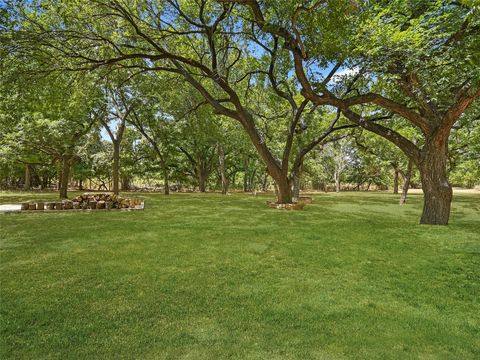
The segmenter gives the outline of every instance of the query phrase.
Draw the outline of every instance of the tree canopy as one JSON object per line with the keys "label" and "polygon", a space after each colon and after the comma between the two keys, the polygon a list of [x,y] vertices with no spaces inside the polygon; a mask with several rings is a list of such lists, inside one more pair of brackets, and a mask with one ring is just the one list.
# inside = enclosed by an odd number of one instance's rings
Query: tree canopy
{"label": "tree canopy", "polygon": [[[417,177],[425,196],[421,223],[448,224],[452,192],[448,174],[455,184],[474,186],[478,183],[478,129],[480,85],[480,6],[474,1],[364,1],[338,0],[310,2],[239,0],[198,1],[182,0],[94,0],[39,0],[26,2],[6,1],[1,10],[2,97],[0,110],[3,152],[20,146],[14,161],[34,164],[41,151],[54,162],[64,162],[58,173],[65,197],[71,167],[92,166],[93,153],[85,152],[82,160],[78,146],[97,151],[103,143],[104,153],[113,160],[113,170],[106,176],[112,178],[114,192],[118,192],[121,178],[127,184],[136,177],[161,181],[167,195],[173,180],[177,189],[192,183],[204,192],[210,183],[224,192],[243,175],[243,189],[268,188],[268,177],[272,178],[279,203],[295,202],[307,178],[315,184],[333,182],[339,191],[341,182],[388,187],[392,181],[398,190],[399,174],[404,180]],[[6,178],[19,172],[18,167],[4,164]],[[138,154],[126,159],[125,152]],[[132,133],[123,140],[124,131]]]}

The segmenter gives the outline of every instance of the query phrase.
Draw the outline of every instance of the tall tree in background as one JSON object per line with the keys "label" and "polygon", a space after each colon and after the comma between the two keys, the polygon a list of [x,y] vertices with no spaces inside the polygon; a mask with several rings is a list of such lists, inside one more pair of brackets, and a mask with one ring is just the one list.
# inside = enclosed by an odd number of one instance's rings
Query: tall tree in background
{"label": "tall tree in background", "polygon": [[107,109],[106,116],[100,120],[112,143],[113,151],[112,158],[113,156],[112,171],[113,193],[117,195],[119,194],[120,186],[120,149],[128,117],[130,116],[134,106],[132,97],[124,86],[117,86],[114,84],[109,84],[105,87],[106,107]]}
{"label": "tall tree in background", "polygon": [[71,167],[78,159],[78,146],[81,146],[85,136],[98,121],[104,110],[101,103],[98,90],[88,78],[79,79],[63,76],[59,77],[48,77],[22,84],[22,92],[17,95],[23,100],[17,102],[18,108],[12,120],[14,124],[3,140],[15,146],[19,144],[25,148],[48,155],[53,161],[58,163],[59,193],[60,198],[66,198]]}

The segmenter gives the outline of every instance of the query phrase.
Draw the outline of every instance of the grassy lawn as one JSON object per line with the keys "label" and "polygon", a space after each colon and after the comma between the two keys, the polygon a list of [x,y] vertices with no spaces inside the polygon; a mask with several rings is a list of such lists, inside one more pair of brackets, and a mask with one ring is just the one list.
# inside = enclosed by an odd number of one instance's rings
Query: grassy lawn
{"label": "grassy lawn", "polygon": [[[412,195],[408,206],[398,207],[398,196],[382,193],[314,194],[315,203],[300,211],[289,212],[270,209],[264,204],[267,198],[248,195],[192,194],[146,194],[146,211],[122,212],[0,214],[1,264],[0,359],[373,359],[480,359],[480,194],[455,195],[451,224],[447,228],[417,225],[421,208],[421,195]],[[57,195],[0,193],[0,204],[30,198],[53,198]]]}

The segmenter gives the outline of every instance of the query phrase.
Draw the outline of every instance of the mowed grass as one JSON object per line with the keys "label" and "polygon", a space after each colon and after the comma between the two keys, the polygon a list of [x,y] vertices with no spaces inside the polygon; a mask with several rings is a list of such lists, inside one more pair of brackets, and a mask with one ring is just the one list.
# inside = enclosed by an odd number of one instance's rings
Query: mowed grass
{"label": "mowed grass", "polygon": [[[1,262],[1,359],[480,359],[480,195],[455,195],[451,223],[448,227],[418,226],[422,199],[420,195],[411,195],[408,206],[398,207],[398,196],[384,193],[313,194],[315,202],[301,211],[282,211],[266,208],[264,196],[205,194],[146,194],[146,211],[114,212],[0,214]],[[54,198],[57,194],[39,195],[0,193],[0,203],[39,197]]]}

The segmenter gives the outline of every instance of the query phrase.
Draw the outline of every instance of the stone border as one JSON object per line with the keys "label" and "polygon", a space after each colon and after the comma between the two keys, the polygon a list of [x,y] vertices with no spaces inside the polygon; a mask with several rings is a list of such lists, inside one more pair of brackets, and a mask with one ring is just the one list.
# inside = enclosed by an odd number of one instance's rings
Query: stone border
{"label": "stone border", "polygon": [[299,197],[298,201],[296,202],[285,204],[278,203],[274,201],[266,201],[267,206],[271,208],[277,209],[294,210],[303,210],[306,204],[310,204],[314,201],[312,197],[302,196],[304,197]]}
{"label": "stone border", "polygon": [[[136,205],[135,207],[123,208],[113,208],[109,209],[105,208],[94,209],[90,208],[86,209],[75,209],[71,208],[65,209],[66,208],[60,209],[47,209],[44,205],[44,209],[28,210],[22,210],[21,208],[17,209],[5,210],[0,210],[0,213],[54,213],[77,212],[94,212],[127,211],[131,211],[144,210],[145,206],[145,202],[143,200],[140,205]],[[21,204],[1,204],[4,205],[16,205],[21,206]],[[38,204],[38,202],[29,202],[29,204]]]}

